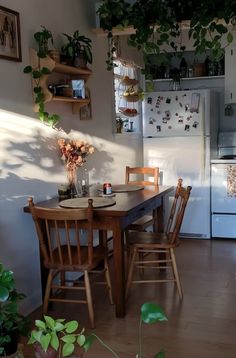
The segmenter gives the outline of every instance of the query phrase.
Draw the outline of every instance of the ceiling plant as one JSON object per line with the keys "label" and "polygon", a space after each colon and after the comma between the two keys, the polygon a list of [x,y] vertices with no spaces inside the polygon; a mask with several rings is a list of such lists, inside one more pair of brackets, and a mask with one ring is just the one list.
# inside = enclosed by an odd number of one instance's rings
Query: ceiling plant
{"label": "ceiling plant", "polygon": [[[144,54],[144,62],[147,63],[148,55],[153,54],[158,55],[160,63],[165,62],[165,58],[167,50],[173,52],[184,51],[185,47],[182,41],[183,20],[189,20],[188,36],[193,39],[193,46],[197,54],[203,53],[207,50],[211,50],[211,55],[213,59],[218,61],[224,54],[224,48],[233,41],[233,32],[236,25],[236,5],[235,1],[227,0],[223,1],[217,0],[213,2],[209,0],[196,1],[192,0],[187,1],[183,0],[136,0],[132,2],[123,0],[103,0],[97,12],[99,16],[101,28],[106,31],[111,45],[113,36],[112,27],[124,28],[128,26],[133,26],[136,32],[128,37],[128,45],[135,47]],[[112,48],[110,45],[107,62],[108,69],[112,69],[111,63],[112,57]]]}
{"label": "ceiling plant", "polygon": [[43,122],[52,126],[55,126],[59,120],[59,115],[55,114],[49,114],[45,109],[45,96],[43,90],[41,86],[41,82],[43,77],[50,74],[51,72],[49,68],[42,66],[41,60],[47,57],[49,50],[49,44],[53,45],[53,36],[50,30],[47,29],[43,26],[41,26],[42,30],[35,33],[34,36],[37,46],[37,57],[38,55],[37,65],[33,68],[30,64],[24,68],[23,72],[30,75],[33,81],[33,85],[34,99],[37,109],[38,118]]}

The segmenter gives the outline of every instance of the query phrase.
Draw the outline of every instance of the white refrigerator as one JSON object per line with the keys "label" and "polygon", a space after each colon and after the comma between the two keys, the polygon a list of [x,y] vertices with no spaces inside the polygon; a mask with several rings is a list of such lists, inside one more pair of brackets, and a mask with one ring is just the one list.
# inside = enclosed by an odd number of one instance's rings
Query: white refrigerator
{"label": "white refrigerator", "polygon": [[[217,137],[219,114],[217,93],[209,90],[188,90],[184,91],[170,91],[145,93],[142,106],[143,132],[144,166],[157,166],[160,170],[160,184],[176,186],[178,178],[183,178],[183,182],[184,186],[191,185],[192,189],[181,230],[181,237],[199,238],[206,239],[211,238],[210,182],[210,159],[217,157]],[[173,198],[169,197],[165,205],[165,218],[167,218]]]}

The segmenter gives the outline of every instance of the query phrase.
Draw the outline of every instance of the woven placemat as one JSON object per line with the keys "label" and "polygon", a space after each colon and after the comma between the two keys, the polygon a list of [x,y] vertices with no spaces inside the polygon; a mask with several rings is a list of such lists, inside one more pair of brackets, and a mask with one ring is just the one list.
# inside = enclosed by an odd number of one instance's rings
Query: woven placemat
{"label": "woven placemat", "polygon": [[116,202],[115,200],[111,198],[97,197],[84,197],[82,198],[76,198],[64,200],[59,203],[59,206],[66,208],[84,208],[88,207],[88,199],[92,198],[91,199],[93,200],[93,207],[95,208],[111,206],[115,204]]}

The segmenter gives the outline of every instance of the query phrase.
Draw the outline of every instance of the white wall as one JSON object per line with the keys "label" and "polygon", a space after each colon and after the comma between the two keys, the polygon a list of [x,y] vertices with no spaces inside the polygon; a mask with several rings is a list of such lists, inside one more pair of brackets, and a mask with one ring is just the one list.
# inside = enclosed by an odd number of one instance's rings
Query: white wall
{"label": "white wall", "polygon": [[[0,89],[0,246],[0,261],[7,267],[12,269],[15,273],[17,287],[27,295],[22,308],[26,314],[41,304],[41,295],[39,257],[38,246],[31,217],[23,212],[23,208],[27,203],[27,197],[32,194],[36,201],[56,195],[58,184],[64,182],[66,176],[59,155],[56,140],[61,137],[65,137],[86,139],[95,146],[96,151],[87,161],[91,183],[108,181],[114,183],[123,183],[125,165],[140,165],[142,161],[142,147],[140,138],[133,138],[128,140],[124,137],[118,138],[112,134],[112,118],[113,114],[112,99],[112,74],[106,71],[105,63],[107,48],[106,38],[98,38],[89,31],[94,24],[93,1],[75,0],[66,1],[62,0],[20,0],[2,0],[1,5],[19,12],[21,24],[22,62],[18,63],[0,59],[1,84]],[[34,46],[33,33],[40,29],[40,24],[50,29],[54,35],[55,47],[60,48],[62,41],[62,32],[71,34],[77,29],[92,39],[94,60],[92,67],[93,74],[89,82],[92,98],[93,119],[89,121],[80,121],[78,115],[72,115],[70,104],[48,104],[47,108],[50,112],[54,111],[61,114],[60,130],[54,130],[39,121],[33,111],[33,106],[30,77],[22,73],[23,69],[29,62],[29,47]]]}

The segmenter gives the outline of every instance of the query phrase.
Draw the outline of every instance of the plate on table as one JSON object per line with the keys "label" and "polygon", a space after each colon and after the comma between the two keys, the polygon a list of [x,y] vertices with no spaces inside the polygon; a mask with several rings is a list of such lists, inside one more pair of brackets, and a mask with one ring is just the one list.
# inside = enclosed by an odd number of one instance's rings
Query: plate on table
{"label": "plate on table", "polygon": [[92,199],[93,201],[93,206],[94,208],[98,208],[110,206],[114,205],[116,202],[115,200],[111,198],[97,197],[84,197],[80,198],[75,198],[64,200],[59,203],[59,206],[66,208],[87,208],[88,206],[88,199]]}

